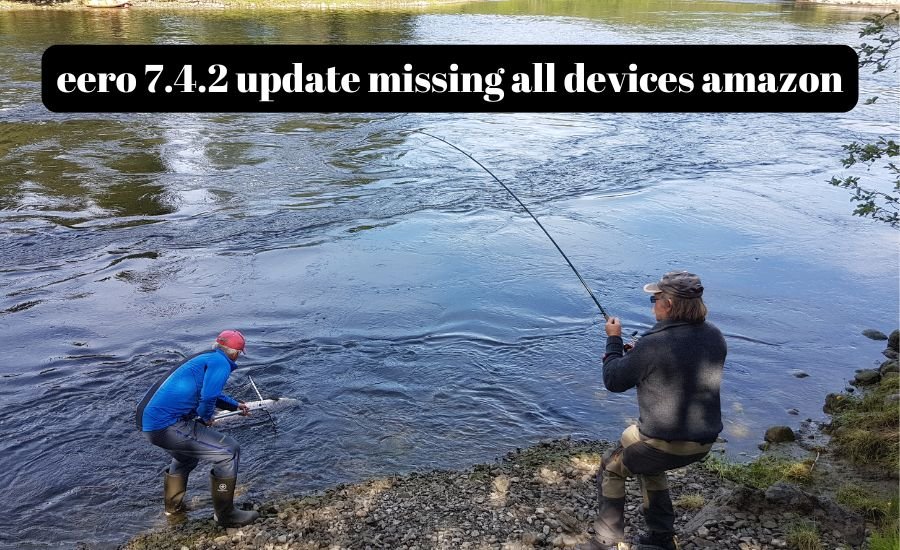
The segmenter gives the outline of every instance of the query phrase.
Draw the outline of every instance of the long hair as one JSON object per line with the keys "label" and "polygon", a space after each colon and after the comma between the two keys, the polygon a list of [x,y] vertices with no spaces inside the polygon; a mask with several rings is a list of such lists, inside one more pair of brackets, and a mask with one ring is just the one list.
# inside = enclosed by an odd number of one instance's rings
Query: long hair
{"label": "long hair", "polygon": [[671,304],[671,309],[667,318],[672,321],[694,323],[700,323],[705,321],[708,310],[701,297],[693,298],[682,298],[677,296],[664,294]]}

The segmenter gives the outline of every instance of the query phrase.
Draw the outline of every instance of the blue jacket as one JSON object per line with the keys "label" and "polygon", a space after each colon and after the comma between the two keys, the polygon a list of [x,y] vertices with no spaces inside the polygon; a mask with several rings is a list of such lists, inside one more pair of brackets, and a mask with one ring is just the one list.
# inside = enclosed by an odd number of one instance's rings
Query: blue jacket
{"label": "blue jacket", "polygon": [[147,392],[138,407],[136,417],[138,428],[145,432],[163,429],[175,423],[180,419],[198,417],[208,422],[212,417],[216,407],[232,410],[238,409],[238,401],[222,393],[225,385],[231,373],[237,366],[221,349],[215,349],[195,356],[170,371]]}

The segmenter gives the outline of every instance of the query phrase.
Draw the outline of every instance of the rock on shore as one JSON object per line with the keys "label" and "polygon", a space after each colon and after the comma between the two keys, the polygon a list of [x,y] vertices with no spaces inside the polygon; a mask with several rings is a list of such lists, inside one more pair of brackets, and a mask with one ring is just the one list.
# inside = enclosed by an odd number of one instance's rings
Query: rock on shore
{"label": "rock on shore", "polygon": [[[260,505],[261,520],[241,529],[220,529],[209,519],[195,519],[163,531],[141,535],[126,544],[124,549],[304,549],[489,549],[512,550],[532,548],[570,547],[583,541],[594,517],[597,504],[595,478],[601,455],[611,445],[607,442],[559,440],[507,455],[502,461],[465,470],[416,473],[339,487],[306,498]],[[697,464],[668,473],[683,550],[704,548],[744,550],[787,548],[787,532],[800,518],[795,511],[755,509],[749,512],[722,506],[722,500],[734,487]],[[630,536],[642,527],[640,485],[629,479],[626,524]],[[822,533],[825,549],[853,547],[835,533]],[[685,532],[685,525],[698,514],[702,519]]]}

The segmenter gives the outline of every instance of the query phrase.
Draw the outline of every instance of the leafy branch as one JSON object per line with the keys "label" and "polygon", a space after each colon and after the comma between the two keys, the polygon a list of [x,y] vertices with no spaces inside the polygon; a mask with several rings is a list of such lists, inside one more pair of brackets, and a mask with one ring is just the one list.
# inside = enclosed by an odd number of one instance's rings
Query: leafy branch
{"label": "leafy branch", "polygon": [[874,37],[875,42],[871,44],[864,43],[859,46],[860,60],[859,64],[860,68],[873,65],[875,66],[874,74],[885,70],[896,61],[897,57],[894,51],[900,41],[900,33],[895,25],[898,21],[898,10],[894,9],[890,12],[882,15],[875,15],[869,16],[864,19],[868,23],[860,32],[859,37],[864,38],[870,36]]}
{"label": "leafy branch", "polygon": [[[893,188],[889,193],[859,185],[859,176],[833,177],[827,182],[834,186],[851,190],[853,194],[850,201],[858,203],[852,214],[884,222],[896,229],[900,229],[900,168],[894,161],[888,161],[884,166],[892,176]],[[874,73],[882,72],[895,65],[898,58],[897,49],[900,42],[900,33],[897,25],[900,15],[896,9],[886,14],[866,17],[867,24],[860,32],[860,38],[872,37],[874,42],[861,44],[858,51],[860,56],[859,67],[874,66]],[[841,161],[845,169],[858,164],[865,165],[868,171],[877,161],[897,157],[900,153],[900,148],[894,140],[880,136],[877,141],[871,143],[853,142],[842,147],[846,156]],[[876,102],[877,96],[866,100],[867,105]]]}
{"label": "leafy branch", "polygon": [[[829,183],[834,186],[849,189],[854,193],[850,200],[858,203],[853,211],[854,215],[871,218],[888,224],[894,228],[900,229],[900,167],[892,161],[886,164],[887,169],[893,176],[894,184],[892,194],[859,186],[859,176],[832,177]],[[874,143],[864,143],[856,142],[842,146],[847,156],[841,160],[844,167],[848,168],[858,163],[867,164],[869,169],[876,161],[885,157],[896,157],[900,152],[900,147],[894,140],[889,140],[882,136]]]}

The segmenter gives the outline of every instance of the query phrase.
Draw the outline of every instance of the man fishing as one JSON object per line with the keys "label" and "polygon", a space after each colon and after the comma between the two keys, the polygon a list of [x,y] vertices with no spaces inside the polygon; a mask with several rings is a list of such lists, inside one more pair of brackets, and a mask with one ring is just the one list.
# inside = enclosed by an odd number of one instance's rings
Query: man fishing
{"label": "man fishing", "polygon": [[470,154],[445,139],[420,130],[415,130],[457,150],[481,167],[510,194],[538,225],[577,276],[607,322],[605,328],[608,337],[602,377],[608,390],[621,393],[636,386],[640,413],[639,424],[625,429],[618,447],[604,457],[598,477],[599,515],[594,525],[595,534],[580,550],[626,550],[630,547],[624,541],[624,503],[626,478],[634,473],[640,478],[644,497],[643,510],[649,534],[639,538],[637,548],[672,550],[677,548],[674,532],[674,513],[669,495],[665,472],[702,459],[708,453],[722,428],[719,392],[727,346],[720,331],[705,321],[707,309],[702,299],[703,287],[698,276],[685,272],[669,272],[659,282],[645,285],[644,290],[650,294],[657,322],[634,347],[623,344],[619,319],[609,316],[581,275],[544,226],[507,185]]}
{"label": "man fishing", "polygon": [[707,309],[702,299],[703,287],[698,276],[683,271],[666,273],[659,282],[645,285],[643,290],[649,294],[657,323],[627,352],[623,343],[620,320],[614,317],[608,319],[605,326],[607,336],[606,353],[603,359],[603,381],[609,391],[621,393],[636,386],[639,409],[639,422],[624,431],[618,446],[603,457],[598,478],[599,513],[594,525],[594,536],[579,547],[583,550],[627,549],[624,532],[625,480],[634,474],[639,478],[643,495],[642,509],[648,533],[637,538],[637,549],[677,550],[674,528],[675,517],[665,472],[700,460],[707,455],[722,429],[720,402],[720,386],[727,349],[721,332],[705,320]]}
{"label": "man fishing", "polygon": [[246,525],[258,519],[258,512],[235,509],[233,501],[240,451],[238,443],[231,438],[211,428],[214,411],[219,408],[250,414],[246,405],[222,393],[230,374],[237,366],[235,361],[245,348],[245,339],[241,332],[227,329],[219,334],[212,350],[198,354],[171,370],[148,391],[139,404],[136,414],[137,425],[151,443],[165,450],[173,457],[164,475],[164,499],[166,515],[181,514],[186,510],[183,501],[189,475],[201,459],[213,462],[210,478],[215,520],[222,526],[233,527]]}

